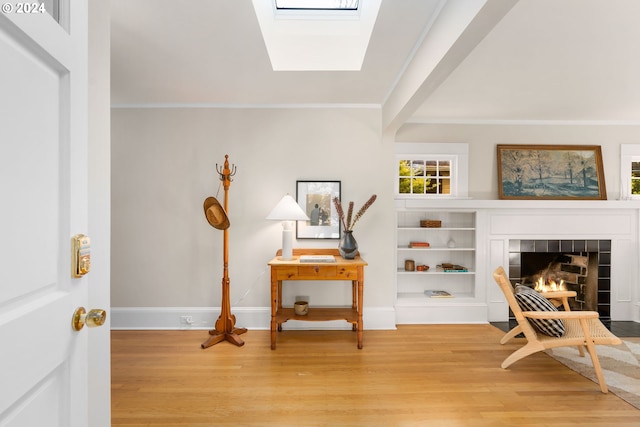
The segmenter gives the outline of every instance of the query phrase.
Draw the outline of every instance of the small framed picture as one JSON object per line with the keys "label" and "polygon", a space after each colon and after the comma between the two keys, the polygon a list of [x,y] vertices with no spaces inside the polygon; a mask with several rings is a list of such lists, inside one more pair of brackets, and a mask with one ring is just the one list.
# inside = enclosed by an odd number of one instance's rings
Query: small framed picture
{"label": "small framed picture", "polygon": [[601,150],[601,146],[589,145],[497,145],[497,155],[499,194],[500,199],[517,199],[550,200],[554,199],[573,200],[607,200]]}
{"label": "small framed picture", "polygon": [[341,230],[340,223],[336,209],[333,200],[336,196],[340,201],[341,189],[341,181],[297,181],[296,201],[310,219],[307,221],[297,221],[296,228],[296,238],[301,239],[340,239],[341,235]]}

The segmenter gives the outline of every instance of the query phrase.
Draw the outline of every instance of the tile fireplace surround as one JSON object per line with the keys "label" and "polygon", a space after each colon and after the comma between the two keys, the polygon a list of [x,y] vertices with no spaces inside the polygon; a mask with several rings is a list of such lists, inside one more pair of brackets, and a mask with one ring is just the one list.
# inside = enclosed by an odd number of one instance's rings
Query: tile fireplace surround
{"label": "tile fireplace surround", "polygon": [[509,267],[510,240],[585,241],[610,241],[611,248],[610,273],[610,317],[612,321],[631,321],[640,322],[640,242],[639,233],[640,203],[636,201],[554,201],[479,200],[468,199],[461,200],[413,202],[411,207],[450,210],[472,211],[476,213],[477,261],[476,276],[477,297],[486,300],[488,322],[506,322],[509,317],[509,309],[502,293],[493,280],[492,272],[497,266]]}
{"label": "tile fireplace surround", "polygon": [[[568,284],[570,290],[579,292],[572,304],[572,310],[591,310],[598,311],[602,321],[610,321],[611,270],[610,266],[611,258],[611,240],[571,240],[545,239],[543,240],[509,240],[509,277],[512,283],[525,283],[527,275],[525,265],[528,255],[544,255],[538,259],[541,264],[529,263],[533,270],[541,268],[544,264],[565,254],[576,254],[594,261],[587,264],[582,274],[588,274],[589,277],[582,276],[582,285]],[[586,294],[593,295],[593,303]],[[580,286],[584,287],[581,293]],[[534,283],[528,282],[529,286]]]}

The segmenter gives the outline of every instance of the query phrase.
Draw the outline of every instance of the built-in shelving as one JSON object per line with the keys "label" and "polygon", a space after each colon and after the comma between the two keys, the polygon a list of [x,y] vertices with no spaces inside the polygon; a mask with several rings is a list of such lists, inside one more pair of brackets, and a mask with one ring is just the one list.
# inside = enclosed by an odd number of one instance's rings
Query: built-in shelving
{"label": "built-in shelving", "polygon": [[[404,208],[397,208],[396,249],[396,311],[397,323],[462,323],[486,321],[486,303],[479,301],[476,286],[476,213],[472,210],[460,210]],[[451,298],[430,298],[423,293],[427,290],[443,290],[451,294]],[[464,267],[465,271],[446,272],[436,270],[437,266],[447,263]],[[415,266],[429,265],[428,271],[405,270],[406,260],[413,261]],[[420,227],[420,221],[429,219],[442,221],[440,227]],[[427,242],[429,247],[411,247],[410,242]]]}

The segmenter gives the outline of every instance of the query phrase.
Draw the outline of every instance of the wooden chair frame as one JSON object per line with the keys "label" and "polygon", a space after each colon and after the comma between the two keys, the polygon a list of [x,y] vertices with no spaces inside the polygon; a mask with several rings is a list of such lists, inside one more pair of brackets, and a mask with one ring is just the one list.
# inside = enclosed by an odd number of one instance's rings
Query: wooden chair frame
{"label": "wooden chair frame", "polygon": [[[563,306],[565,312],[572,311],[567,298],[576,297],[578,292],[572,291],[549,291],[547,292],[540,292],[540,295],[546,298],[556,307]],[[501,345],[506,343],[518,335],[522,333],[522,328],[518,325],[514,326],[500,341]],[[584,346],[580,345],[576,347],[581,357],[584,357]]]}
{"label": "wooden chair frame", "polygon": [[[607,393],[608,389],[602,371],[595,347],[595,345],[618,345],[622,343],[620,339],[610,332],[599,319],[599,314],[594,311],[570,311],[567,304],[564,311],[545,312],[541,311],[522,311],[519,306],[515,297],[513,288],[503,267],[498,267],[493,274],[496,283],[500,286],[519,325],[510,331],[501,339],[500,343],[504,344],[520,333],[524,333],[527,343],[507,357],[500,366],[505,369],[521,359],[534,353],[557,347],[574,346],[579,347],[581,356],[584,356],[584,350],[585,346],[593,363],[595,373],[603,393]],[[561,337],[553,337],[537,332],[527,319],[562,319],[565,324],[566,334]]]}

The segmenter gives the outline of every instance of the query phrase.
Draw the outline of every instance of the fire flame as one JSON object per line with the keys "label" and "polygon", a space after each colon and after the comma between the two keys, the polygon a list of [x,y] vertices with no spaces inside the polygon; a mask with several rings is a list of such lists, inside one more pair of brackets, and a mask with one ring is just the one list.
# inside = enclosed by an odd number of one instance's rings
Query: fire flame
{"label": "fire flame", "polygon": [[539,292],[543,292],[560,291],[566,290],[563,280],[555,281],[557,280],[549,278],[547,280],[543,277],[539,277],[535,284],[535,290]]}

